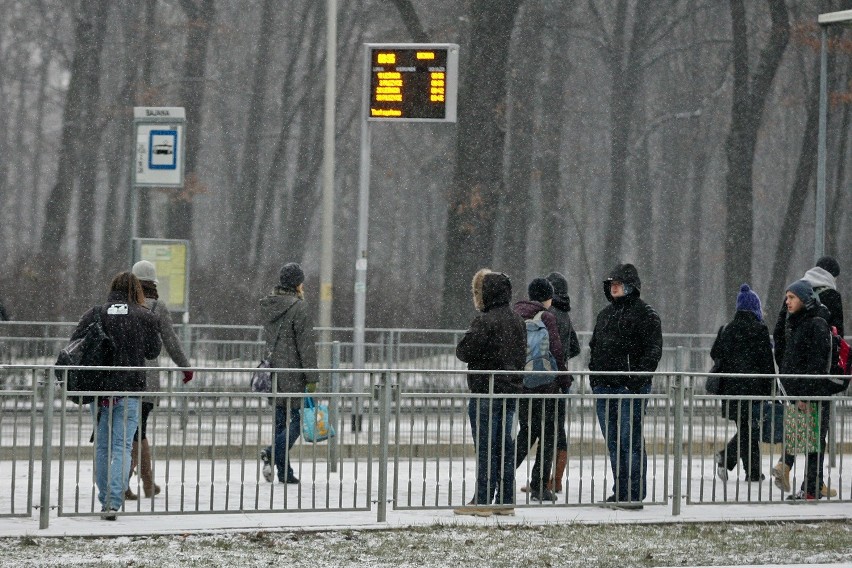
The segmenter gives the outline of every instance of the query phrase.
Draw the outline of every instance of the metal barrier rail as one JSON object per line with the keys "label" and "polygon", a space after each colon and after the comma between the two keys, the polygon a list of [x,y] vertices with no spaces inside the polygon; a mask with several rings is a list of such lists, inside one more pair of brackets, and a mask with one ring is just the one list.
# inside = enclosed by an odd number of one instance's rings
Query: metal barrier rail
{"label": "metal barrier rail", "polygon": [[[266,399],[305,398],[311,395],[262,395],[246,392],[215,393],[171,386],[159,393],[145,393],[160,403],[149,416],[148,436],[151,440],[154,479],[163,489],[159,496],[124,502],[120,515],[371,510],[374,502],[378,521],[386,520],[388,503],[397,510],[456,508],[468,503],[476,483],[476,454],[466,407],[470,398],[487,399],[492,397],[455,392],[430,393],[418,391],[417,382],[423,375],[435,382],[455,378],[456,372],[425,369],[349,370],[328,369],[307,371],[330,375],[329,390],[312,396],[327,405],[336,436],[321,442],[307,442],[301,437],[289,454],[299,484],[266,483],[257,454],[273,437],[275,410]],[[530,480],[536,449],[531,447],[526,461],[517,469],[515,507],[555,507],[604,506],[613,485],[609,456],[599,425],[595,404],[602,399],[647,399],[643,430],[647,459],[647,490],[644,506],[669,506],[677,516],[683,503],[783,503],[788,495],[774,487],[768,474],[762,482],[750,483],[742,479],[741,464],[726,482],[717,477],[715,454],[724,447],[736,427],[719,416],[720,401],[731,398],[703,394],[704,373],[654,373],[654,388],[647,396],[595,395],[588,387],[589,376],[602,373],[578,373],[571,395],[519,396],[513,399],[567,401],[568,462],[563,491],[553,502],[534,500],[532,494],[519,490]],[[32,516],[32,508],[39,507],[41,528],[47,527],[51,507],[61,516],[91,516],[101,514],[94,477],[91,408],[68,402],[51,366],[0,366],[0,376],[12,373],[30,378],[19,390],[0,391],[0,516]],[[835,407],[824,477],[833,501],[852,502],[852,485],[846,472],[851,466],[852,396],[828,397]],[[340,392],[341,380],[354,372],[367,375],[364,392]],[[779,446],[762,446],[761,468],[766,475],[783,450]],[[199,374],[241,373],[247,386],[251,368],[227,369],[198,369]],[[800,455],[790,475],[795,490],[803,478],[806,464]],[[129,484],[137,494],[142,492],[137,476]]]}

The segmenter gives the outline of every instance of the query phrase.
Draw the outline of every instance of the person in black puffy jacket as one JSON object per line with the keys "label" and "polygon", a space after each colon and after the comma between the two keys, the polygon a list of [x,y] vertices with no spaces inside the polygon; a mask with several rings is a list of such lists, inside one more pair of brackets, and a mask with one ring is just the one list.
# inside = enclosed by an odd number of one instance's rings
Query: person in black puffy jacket
{"label": "person in black puffy jacket", "polygon": [[[474,498],[470,505],[455,509],[456,514],[488,515],[493,514],[513,514],[515,475],[515,445],[511,432],[517,399],[511,396],[521,392],[523,378],[521,374],[509,375],[496,372],[492,374],[468,374],[467,381],[471,393],[485,395],[492,393],[504,396],[486,397],[472,397],[469,402],[468,413],[477,453],[477,479]],[[507,275],[482,269],[473,278],[474,305],[481,313],[475,317],[457,347],[456,356],[468,364],[468,370],[505,371],[522,371],[526,361],[526,329],[524,321],[510,309],[511,283]],[[486,507],[493,502],[499,507]]]}
{"label": "person in black puffy jacket", "polygon": [[616,266],[604,283],[604,292],[610,304],[599,313],[590,343],[590,358],[589,369],[593,371],[617,371],[623,373],[615,375],[592,376],[590,381],[594,394],[620,395],[625,398],[597,399],[596,408],[600,427],[607,444],[613,476],[613,493],[606,501],[625,508],[641,508],[646,492],[646,468],[647,460],[642,429],[647,399],[630,397],[651,393],[651,376],[646,373],[655,371],[662,355],[662,335],[660,318],[651,306],[640,299],[641,284],[637,270],[631,263]]}
{"label": "person in black puffy jacket", "polygon": [[[551,272],[546,278],[552,285],[554,292],[551,307],[547,309],[555,315],[566,364],[572,358],[580,354],[581,348],[569,314],[571,310],[570,298],[568,294],[568,284],[566,279],[560,272]],[[568,459],[568,441],[566,428],[567,406],[567,399],[563,398],[557,404],[557,439],[556,446],[557,450],[553,476],[547,487],[557,493],[561,493],[563,486],[563,479]],[[568,394],[573,383],[573,376],[569,374],[564,374],[559,376],[557,380],[560,391],[564,394]]]}
{"label": "person in black puffy jacket", "polygon": [[[146,359],[154,359],[159,355],[161,347],[159,321],[145,306],[145,298],[140,281],[130,272],[121,272],[112,281],[107,303],[93,308],[84,314],[71,338],[72,341],[84,337],[89,325],[95,321],[97,310],[105,332],[113,341],[111,367],[144,367]],[[95,476],[104,520],[115,520],[117,511],[122,507],[131,467],[131,447],[139,420],[140,398],[133,396],[105,394],[92,403],[92,411],[95,424]],[[143,392],[146,385],[146,371],[110,371],[103,374],[103,389],[108,392]]]}
{"label": "person in black puffy jacket", "polygon": [[[743,284],[736,300],[736,312],[732,320],[720,330],[711,350],[711,356],[718,366],[718,372],[725,373],[761,374],[772,375],[775,371],[772,349],[768,329],[763,320],[762,306],[758,296],[747,284]],[[716,455],[717,475],[723,480],[728,480],[728,474],[741,460],[748,481],[760,481],[764,479],[761,470],[759,421],[761,417],[761,400],[722,400],[722,415],[737,423],[737,432],[728,443],[725,449]],[[720,395],[771,396],[774,378],[723,377],[720,381]]]}
{"label": "person in black puffy jacket", "polygon": [[[816,406],[818,412],[820,445],[820,451],[807,453],[806,470],[800,492],[787,498],[813,500],[825,495],[829,490],[823,483],[823,466],[830,412],[830,401],[806,401],[807,397],[830,395],[833,391],[826,390],[827,379],[808,379],[806,375],[826,375],[832,349],[830,330],[827,322],[828,312],[820,303],[809,282],[803,279],[788,286],[785,296],[788,313],[784,323],[785,340],[782,346],[776,345],[775,359],[780,361],[779,372],[783,375],[794,375],[780,380],[787,395],[803,398],[792,403],[805,412]],[[775,485],[784,491],[791,493],[790,472],[795,462],[795,455],[785,454],[772,471]]]}

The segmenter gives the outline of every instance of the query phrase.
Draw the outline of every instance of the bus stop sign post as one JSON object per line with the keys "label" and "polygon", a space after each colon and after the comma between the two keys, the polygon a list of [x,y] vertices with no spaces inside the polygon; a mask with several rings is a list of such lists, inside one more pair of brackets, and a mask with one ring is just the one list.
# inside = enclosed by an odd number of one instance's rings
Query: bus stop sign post
{"label": "bus stop sign post", "polygon": [[[365,328],[368,250],[369,194],[372,122],[456,122],[459,47],[455,44],[364,44],[364,57],[359,175],[358,222],[358,242],[355,269],[353,343],[353,369],[365,369]],[[362,409],[357,402],[352,417],[352,431],[361,431]],[[367,377],[362,373],[355,373],[353,392],[364,392]]]}

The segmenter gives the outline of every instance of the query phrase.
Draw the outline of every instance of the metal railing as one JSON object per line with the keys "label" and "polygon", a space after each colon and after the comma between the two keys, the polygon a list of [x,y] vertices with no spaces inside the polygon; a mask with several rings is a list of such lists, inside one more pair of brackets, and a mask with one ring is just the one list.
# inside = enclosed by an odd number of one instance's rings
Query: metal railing
{"label": "metal railing", "polygon": [[[307,372],[323,374],[331,387],[313,395],[202,391],[178,381],[174,369],[162,368],[167,378],[163,392],[144,394],[158,404],[148,419],[148,436],[151,441],[154,481],[162,487],[160,495],[124,502],[120,515],[257,512],[335,512],[375,509],[378,521],[387,520],[388,505],[397,510],[458,508],[469,501],[476,484],[476,455],[467,404],[472,395],[448,389],[443,392],[421,392],[420,384],[424,375],[436,384],[458,380],[457,372],[431,369],[325,370]],[[732,398],[707,395],[703,388],[706,373],[654,373],[654,388],[648,395],[598,395],[591,391],[587,372],[576,375],[570,395],[520,395],[512,399],[565,401],[567,409],[564,425],[568,441],[568,461],[563,489],[554,502],[537,500],[519,488],[528,484],[537,452],[534,446],[516,472],[515,507],[575,507],[604,506],[614,484],[609,455],[600,428],[595,404],[602,399],[648,399],[642,431],[647,454],[645,506],[670,507],[673,515],[680,515],[682,505],[783,503],[790,494],[776,489],[768,474],[783,452],[782,445],[761,444],[762,483],[744,480],[742,459],[725,482],[716,476],[716,455],[735,431],[734,423],[719,416],[720,402]],[[56,381],[53,366],[0,366],[0,376],[17,375],[19,389],[0,391],[0,516],[29,516],[38,507],[42,529],[48,526],[51,509],[59,516],[91,516],[101,514],[94,474],[91,408],[68,402],[62,381]],[[289,454],[299,484],[267,483],[257,453],[272,440],[275,409],[269,401],[310,396],[327,405],[336,436],[318,443],[299,439]],[[829,501],[852,501],[852,484],[848,472],[852,464],[852,396],[828,397],[834,407],[824,479],[829,489],[838,492]],[[198,378],[236,372],[246,386],[252,368],[198,368]],[[353,372],[366,375],[365,390],[351,393],[339,388]],[[799,456],[790,475],[795,492],[805,475],[806,462]],[[129,483],[136,494],[143,491],[136,476]],[[767,400],[793,400],[777,396]]]}

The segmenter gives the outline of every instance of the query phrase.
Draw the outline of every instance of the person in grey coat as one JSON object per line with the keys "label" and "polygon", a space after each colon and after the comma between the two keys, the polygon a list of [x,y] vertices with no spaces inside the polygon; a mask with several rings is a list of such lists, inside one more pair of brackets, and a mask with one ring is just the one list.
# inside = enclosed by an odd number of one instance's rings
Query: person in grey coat
{"label": "person in grey coat", "polygon": [[[187,368],[190,363],[175,332],[168,307],[159,297],[157,288],[158,282],[155,266],[146,259],[133,264],[132,273],[140,280],[145,298],[145,305],[154,315],[159,322],[160,336],[163,346],[170,357],[178,367]],[[138,462],[139,473],[145,497],[152,497],[160,493],[161,488],[154,483],[150,444],[147,435],[147,422],[149,414],[159,402],[159,398],[154,396],[142,397],[140,422],[133,442],[131,464],[131,476]],[[149,392],[157,392],[161,391],[160,371],[146,371],[144,391]],[[182,371],[184,385],[193,379],[193,372],[189,370]],[[129,486],[125,493],[125,499],[130,500],[139,499]],[[158,358],[145,360],[146,366],[153,367],[159,366]]]}
{"label": "person in grey coat", "polygon": [[[309,311],[304,299],[304,274],[298,263],[287,263],[280,271],[279,282],[271,294],[260,301],[266,347],[266,352],[271,354],[270,361],[272,368],[300,369],[316,368],[317,359],[313,326]],[[288,453],[300,435],[302,397],[275,398],[275,439],[274,456],[270,445],[260,452],[263,476],[270,483],[273,479],[273,458],[277,471],[278,480],[283,483],[294,484],[299,483],[288,460]],[[275,373],[277,393],[302,393],[314,390],[319,375],[295,371]]]}

